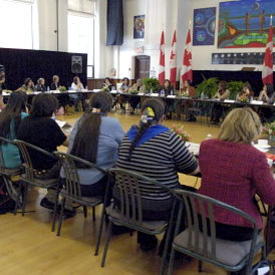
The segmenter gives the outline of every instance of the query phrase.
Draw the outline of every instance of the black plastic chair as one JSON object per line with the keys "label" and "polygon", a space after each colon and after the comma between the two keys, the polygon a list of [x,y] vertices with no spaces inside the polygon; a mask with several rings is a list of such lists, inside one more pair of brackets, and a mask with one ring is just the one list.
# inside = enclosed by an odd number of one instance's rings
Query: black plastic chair
{"label": "black plastic chair", "polygon": [[[66,200],[70,200],[78,204],[83,207],[84,211],[84,216],[87,217],[87,207],[92,207],[93,211],[93,222],[96,218],[95,213],[95,207],[103,203],[103,197],[85,197],[81,195],[80,181],[77,170],[77,164],[81,163],[87,167],[87,169],[95,169],[101,172],[104,176],[108,174],[105,170],[98,167],[94,164],[90,162],[69,154],[58,152],[54,153],[61,163],[64,174],[64,185],[62,189],[61,187],[60,195],[62,199],[61,206],[61,210],[59,216],[59,222],[58,227],[57,236],[60,236],[61,229],[62,225],[64,208]],[[55,229],[55,225],[57,217],[57,208],[55,207],[52,231],[56,230]]]}
{"label": "black plastic chair", "polygon": [[8,193],[11,198],[15,201],[15,206],[14,213],[16,216],[18,208],[23,200],[23,194],[24,186],[23,184],[16,186],[15,185],[13,180],[12,179],[13,177],[20,176],[23,172],[24,171],[23,166],[11,169],[5,167],[4,156],[3,157],[2,145],[9,144],[16,146],[16,144],[12,141],[2,137],[0,137],[0,174],[5,184]]}
{"label": "black plastic chair", "polygon": [[[175,190],[174,193],[179,205],[179,209],[176,221],[175,232],[175,236],[173,241],[168,270],[168,274],[171,275],[173,270],[175,251],[186,254],[199,260],[199,270],[201,273],[202,265],[202,260],[220,267],[230,272],[236,272],[246,268],[246,275],[252,275],[252,262],[255,254],[262,249],[262,258],[265,258],[264,245],[263,239],[258,234],[258,230],[256,226],[256,220],[244,212],[234,207],[209,197],[192,192],[181,190]],[[253,237],[251,241],[239,242],[228,241],[216,238],[216,229],[214,215],[214,207],[216,211],[227,209],[229,216],[231,212],[241,217],[253,228]],[[186,228],[181,234],[179,228],[183,217],[186,217]]]}
{"label": "black plastic chair", "polygon": [[[142,211],[143,207],[142,199],[142,195],[146,193],[146,188],[150,185],[155,188],[164,189],[168,192],[170,191],[154,180],[136,173],[123,169],[110,169],[109,171],[110,175],[113,175],[114,181],[114,185],[113,190],[117,190],[117,199],[120,205],[118,208],[114,202],[103,210],[102,221],[102,225],[107,215],[108,220],[106,241],[102,259],[101,266],[104,267],[112,231],[112,224],[122,226],[150,235],[157,235],[165,232],[168,225],[168,221],[148,221],[144,220]],[[96,249],[96,256],[98,253],[103,226],[101,226],[99,233]],[[163,255],[166,255],[167,244],[166,241]],[[161,269],[163,269],[165,257],[163,257]],[[109,184],[109,188],[111,188],[111,184]]]}
{"label": "black plastic chair", "polygon": [[21,156],[24,169],[24,173],[20,175],[22,180],[26,184],[24,197],[22,209],[22,215],[24,215],[26,206],[27,194],[29,185],[41,188],[50,189],[56,190],[56,197],[55,201],[57,204],[58,198],[59,177],[50,178],[44,177],[43,173],[33,168],[33,164],[29,152],[31,150],[57,160],[55,155],[41,148],[29,143],[17,139],[13,140],[19,149]]}

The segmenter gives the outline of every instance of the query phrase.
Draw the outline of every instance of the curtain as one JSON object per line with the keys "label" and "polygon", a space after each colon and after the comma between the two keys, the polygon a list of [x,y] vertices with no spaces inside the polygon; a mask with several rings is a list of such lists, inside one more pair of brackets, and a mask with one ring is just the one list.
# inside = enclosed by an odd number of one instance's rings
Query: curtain
{"label": "curtain", "polygon": [[122,45],[123,43],[124,30],[123,26],[124,22],[123,17],[123,0],[108,0],[107,7],[107,45]]}

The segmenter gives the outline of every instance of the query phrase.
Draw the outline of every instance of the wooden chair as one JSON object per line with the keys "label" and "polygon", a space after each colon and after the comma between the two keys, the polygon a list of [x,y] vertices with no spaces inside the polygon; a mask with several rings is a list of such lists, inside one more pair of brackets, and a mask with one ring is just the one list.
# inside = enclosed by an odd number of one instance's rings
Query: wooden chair
{"label": "wooden chair", "polygon": [[[107,234],[101,265],[103,267],[105,266],[106,258],[111,237],[112,230],[112,224],[122,226],[150,235],[157,235],[165,232],[168,225],[168,222],[164,220],[156,221],[148,221],[143,219],[143,215],[142,208],[143,210],[142,196],[146,191],[144,190],[150,186],[162,189],[165,188],[154,180],[136,173],[123,169],[110,169],[109,171],[110,175],[113,175],[114,181],[114,186],[113,190],[116,190],[118,195],[117,199],[120,205],[119,207],[113,203],[105,209],[103,210],[102,223],[107,216],[108,221],[107,230]],[[98,253],[99,245],[102,232],[102,225],[100,228],[96,250],[96,256]],[[163,255],[166,255],[167,244],[166,241]],[[161,270],[163,269],[165,256],[163,257]],[[109,188],[111,188],[111,184],[109,184]],[[167,188],[164,189],[169,192]]]}
{"label": "wooden chair", "polygon": [[[209,197],[192,192],[181,190],[173,191],[179,204],[179,210],[177,215],[175,233],[169,264],[168,273],[170,275],[173,273],[173,268],[175,251],[188,255],[199,260],[199,270],[201,273],[203,261],[213,264],[231,272],[236,272],[244,268],[246,269],[246,275],[252,274],[252,262],[255,255],[258,251],[262,250],[262,258],[265,259],[264,244],[262,238],[258,235],[258,231],[255,219],[244,212],[234,207]],[[253,237],[251,241],[237,242],[229,241],[216,238],[216,228],[214,216],[214,207],[220,209],[226,209],[228,212],[241,217],[253,228]],[[179,232],[179,227],[183,217],[187,217],[186,222],[186,228],[183,232]]]}
{"label": "wooden chair", "polygon": [[58,200],[59,180],[59,176],[54,178],[46,178],[41,175],[39,171],[33,168],[33,164],[29,152],[31,150],[37,153],[42,154],[51,158],[57,160],[55,155],[43,149],[29,143],[17,139],[13,141],[19,149],[21,156],[24,169],[24,173],[20,175],[22,180],[26,185],[25,192],[22,209],[22,215],[24,215],[26,206],[27,194],[29,185],[41,188],[50,189],[56,190],[56,197],[55,201],[57,205]]}
{"label": "wooden chair", "polygon": [[[69,154],[58,152],[54,152],[55,156],[58,158],[61,163],[64,174],[64,185],[60,192],[60,195],[62,199],[61,210],[59,216],[59,222],[58,227],[57,236],[60,236],[61,229],[62,225],[64,208],[66,200],[72,201],[78,204],[83,207],[84,211],[84,216],[87,217],[87,207],[93,207],[93,222],[96,218],[95,213],[95,207],[103,203],[103,197],[85,197],[81,195],[80,182],[77,169],[77,164],[81,163],[87,167],[87,169],[95,169],[101,172],[104,176],[108,174],[105,170],[98,167],[94,164],[90,162]],[[52,231],[56,230],[55,229],[55,225],[57,217],[57,208],[55,208],[54,215]]]}
{"label": "wooden chair", "polygon": [[22,203],[23,199],[24,189],[24,185],[19,183],[20,184],[16,185],[13,180],[13,177],[20,176],[23,172],[24,171],[23,166],[20,166],[16,168],[10,169],[11,168],[6,168],[4,158],[2,147],[3,146],[9,144],[15,146],[17,145],[12,141],[2,137],[0,137],[0,175],[4,182],[8,193],[11,198],[15,201],[15,205],[14,214],[16,215],[18,209]]}

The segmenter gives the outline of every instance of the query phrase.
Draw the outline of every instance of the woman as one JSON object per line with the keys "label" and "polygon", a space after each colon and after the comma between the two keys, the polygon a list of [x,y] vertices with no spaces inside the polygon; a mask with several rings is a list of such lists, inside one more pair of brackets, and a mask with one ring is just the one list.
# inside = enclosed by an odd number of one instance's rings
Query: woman
{"label": "woman", "polygon": [[162,96],[174,95],[174,88],[171,84],[171,83],[167,78],[164,82],[164,86],[160,89],[159,94]]}
{"label": "woman", "polygon": [[[127,98],[121,94],[116,96],[116,97],[113,105],[118,109],[116,110],[121,110],[125,111],[126,108]],[[130,85],[130,81],[129,78],[123,78],[121,88],[120,86],[120,90],[119,88],[120,93],[128,93]]]}
{"label": "woman", "polygon": [[50,84],[50,89],[53,90],[58,90],[60,86],[59,82],[60,82],[59,76],[58,75],[54,75],[53,77],[53,81],[51,85]]}
{"label": "woman", "polygon": [[[254,198],[255,194],[259,195],[264,203],[274,206],[275,196],[275,182],[266,158],[265,154],[256,149],[252,144],[261,133],[262,129],[261,123],[258,115],[251,108],[238,108],[231,111],[225,119],[221,127],[218,139],[213,139],[207,140],[202,143],[200,148],[199,161],[202,177],[202,183],[199,192],[201,194],[206,195],[236,207],[242,210],[253,217],[256,220],[259,231],[263,228],[263,223],[261,215]],[[217,237],[227,240],[236,241],[244,241],[252,239],[253,230],[245,220],[239,216],[235,215],[224,210],[219,209],[215,214],[215,218],[217,230]]]}
{"label": "woman", "polygon": [[71,85],[71,90],[78,92],[78,94],[73,94],[69,95],[70,99],[72,100],[73,104],[75,107],[75,111],[81,111],[85,109],[85,104],[83,96],[80,92],[84,89],[84,87],[79,77],[77,76],[75,76]]}
{"label": "woman", "polygon": [[[13,140],[17,138],[18,129],[23,119],[28,116],[26,107],[27,101],[27,96],[25,92],[21,91],[14,91],[10,96],[8,102],[6,106],[0,114],[0,136],[10,140]],[[2,144],[1,148],[3,155],[3,159],[5,167],[11,169],[15,169],[21,165],[21,161],[20,154],[18,149],[15,145],[9,144]]]}
{"label": "woman", "polygon": [[[216,94],[215,94],[213,98],[222,101],[229,98],[230,94],[230,92],[227,88],[227,83],[224,81],[220,81],[218,86],[218,90]],[[219,124],[220,120],[220,119],[225,111],[224,105],[223,107],[222,104],[214,104],[212,110],[211,119],[211,123],[215,124]]]}
{"label": "woman", "polygon": [[39,78],[37,81],[37,85],[35,87],[35,91],[44,92],[46,92],[47,91],[47,87],[45,85],[45,79],[43,78]]}
{"label": "woman", "polygon": [[[137,79],[136,83],[133,84],[132,87],[129,88],[129,92],[137,92],[144,93],[145,89],[145,88],[141,79]],[[140,97],[136,96],[132,96],[131,98],[130,96],[129,103],[130,105],[132,110],[131,114],[134,114],[135,112],[135,111],[140,103]]]}
{"label": "woman", "polygon": [[[75,124],[69,139],[69,148],[68,152],[76,156],[96,164],[99,168],[108,169],[113,167],[117,158],[118,148],[124,135],[124,132],[120,124],[117,119],[109,117],[108,116],[112,106],[112,96],[105,92],[99,92],[92,96],[89,103],[91,109],[80,118]],[[95,169],[79,166],[78,172],[80,180],[82,195],[87,197],[103,195],[105,190],[105,185],[107,180],[102,173]]]}
{"label": "woman", "polygon": [[[182,96],[186,96],[192,98],[196,96],[196,92],[195,88],[191,85],[191,81],[187,80],[186,79],[183,83],[183,88],[180,94]],[[197,121],[195,116],[190,110],[190,108],[192,108],[194,104],[195,103],[191,100],[187,100],[189,101],[184,101],[183,106],[184,104],[184,110],[186,121],[193,122]],[[180,117],[180,109],[178,105],[177,107],[177,115],[179,119]],[[180,105],[180,104],[181,103],[177,104]]]}
{"label": "woman", "polygon": [[106,77],[103,84],[103,90],[109,91],[109,92],[113,90],[114,88],[115,90],[115,86],[112,81],[109,77]]}
{"label": "woman", "polygon": [[264,85],[263,89],[260,93],[258,100],[262,101],[269,104],[273,104],[275,99],[274,88],[273,90],[273,85],[269,84],[265,84],[267,85]]}
{"label": "woman", "polygon": [[[178,173],[191,174],[196,174],[198,171],[197,161],[188,150],[184,142],[177,134],[161,124],[164,117],[165,109],[164,103],[158,99],[146,99],[142,106],[142,114],[139,126],[133,126],[124,138],[119,150],[119,156],[116,167],[133,171],[154,179],[164,186],[171,188],[176,188],[180,186],[179,182]],[[142,195],[143,201],[143,218],[146,220],[167,220],[171,211],[172,198],[167,192],[157,187],[150,186],[147,192]],[[138,233],[138,240],[142,250],[148,250],[154,248],[157,244],[157,238],[142,233]]]}
{"label": "woman", "polygon": [[248,83],[246,83],[245,86],[244,86],[242,91],[238,94],[237,95],[236,100],[239,101],[244,101],[251,102],[249,101],[253,100],[254,93],[250,84]]}
{"label": "woman", "polygon": [[127,93],[130,87],[130,82],[129,78],[125,78],[127,77],[123,78],[121,88],[120,86],[120,91],[123,93]]}
{"label": "woman", "polygon": [[[57,150],[57,147],[62,145],[66,140],[66,136],[52,117],[57,109],[58,107],[58,100],[52,95],[46,93],[42,93],[34,97],[29,117],[25,118],[21,123],[17,135],[19,139],[39,147],[47,151],[52,153]],[[54,178],[59,175],[59,166],[57,160],[33,150],[28,150],[33,164],[33,168],[46,175],[50,172],[50,176]],[[47,196],[42,199],[40,205],[46,208],[53,209],[55,201],[55,190],[48,190]]]}
{"label": "woman", "polygon": [[18,89],[21,90],[27,93],[32,93],[34,90],[34,84],[31,78],[26,78],[24,82],[24,83],[21,88]]}

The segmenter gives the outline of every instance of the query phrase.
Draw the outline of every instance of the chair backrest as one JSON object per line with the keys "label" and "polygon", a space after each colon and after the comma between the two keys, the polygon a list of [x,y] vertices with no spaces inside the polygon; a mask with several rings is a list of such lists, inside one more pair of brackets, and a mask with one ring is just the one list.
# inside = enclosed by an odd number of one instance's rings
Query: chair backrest
{"label": "chair backrest", "polygon": [[233,214],[242,217],[254,230],[250,250],[250,257],[251,255],[250,263],[252,263],[255,248],[258,234],[258,230],[256,226],[256,222],[254,218],[241,210],[235,207],[209,197],[193,192],[182,190],[174,190],[173,192],[180,205],[176,221],[175,236],[180,232],[180,225],[183,218],[186,218],[186,223],[188,235],[188,240],[187,249],[192,251],[193,253],[198,254],[213,260],[217,262],[216,247],[216,234],[215,211],[226,210],[228,215]]}
{"label": "chair backrest", "polygon": [[[94,164],[90,162],[70,154],[59,152],[54,152],[55,155],[59,160],[61,164],[62,168],[61,168],[64,174],[64,177],[65,183],[63,188],[65,189],[68,196],[78,199],[82,198],[81,197],[80,180],[79,180],[77,164],[80,164],[85,165],[86,169],[95,169],[101,172],[105,175],[107,175],[107,172],[103,169],[100,168]],[[80,168],[83,169],[85,168]]]}
{"label": "chair backrest", "polygon": [[14,141],[17,146],[19,149],[23,164],[23,165],[25,169],[25,174],[24,179],[28,181],[34,181],[35,176],[37,171],[38,170],[34,169],[33,164],[29,151],[31,150],[47,156],[51,158],[56,159],[55,155],[39,147],[21,140],[15,139]]}
{"label": "chair backrest", "polygon": [[159,189],[161,188],[169,192],[169,190],[163,186],[153,179],[149,178],[137,173],[124,169],[119,169],[115,168],[108,171],[114,176],[115,183],[113,189],[119,202],[118,210],[125,220],[131,223],[141,224],[143,220],[143,216],[142,212],[143,206],[142,199],[142,195],[145,194],[148,189],[155,187]]}

